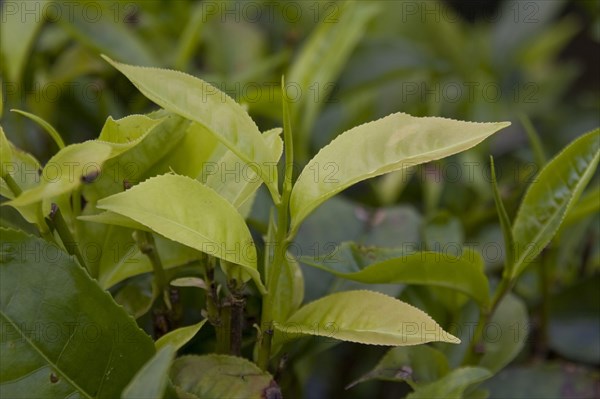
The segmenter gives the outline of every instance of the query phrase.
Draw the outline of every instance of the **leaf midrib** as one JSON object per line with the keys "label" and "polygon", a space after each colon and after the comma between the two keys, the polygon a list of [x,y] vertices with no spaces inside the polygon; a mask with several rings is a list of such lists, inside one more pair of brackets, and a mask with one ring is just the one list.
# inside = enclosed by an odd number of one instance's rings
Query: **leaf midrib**
{"label": "leaf midrib", "polygon": [[47,357],[45,353],[26,335],[22,331],[15,323],[10,317],[5,314],[4,310],[0,310],[0,315],[12,325],[14,329],[18,332],[35,351],[37,353],[46,361],[48,365],[52,366],[56,371],[60,373],[62,377],[87,398],[90,399],[96,399],[89,394],[70,378],[66,373]]}

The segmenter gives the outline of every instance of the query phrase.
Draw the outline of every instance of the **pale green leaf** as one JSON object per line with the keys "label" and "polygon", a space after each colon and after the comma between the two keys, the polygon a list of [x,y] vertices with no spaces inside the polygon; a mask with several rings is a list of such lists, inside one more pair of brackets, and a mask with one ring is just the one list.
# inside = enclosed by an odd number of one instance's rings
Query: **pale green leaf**
{"label": "pale green leaf", "polygon": [[[462,256],[454,256],[446,253],[436,252],[418,252],[395,256],[382,261],[377,258],[386,258],[385,253],[379,253],[385,249],[365,247],[346,242],[342,243],[334,255],[316,262],[309,257],[304,257],[300,259],[302,263],[322,269],[342,278],[369,284],[410,284],[431,285],[449,288],[462,292],[476,300],[479,305],[486,309],[489,303],[489,292],[488,283],[483,268],[483,261],[477,252],[464,249]],[[370,262],[369,257],[378,259]]]}
{"label": "pale green leaf", "polygon": [[167,238],[208,254],[242,266],[251,276],[261,291],[264,290],[256,265],[257,259],[256,250],[250,233],[242,217],[230,203],[211,189],[188,177],[168,174],[149,179],[124,192],[99,200],[96,207],[122,215],[146,226],[155,232]]}
{"label": "pale green leaf", "polygon": [[[253,165],[249,165],[241,160],[233,151],[227,151],[219,160],[212,165],[214,173],[210,173],[206,179],[206,185],[212,188],[236,207],[239,208],[253,195],[262,183],[257,167]],[[263,133],[265,141],[273,153],[277,155],[277,161],[281,156],[283,148],[283,143],[280,137],[281,132],[281,128],[276,128]]]}
{"label": "pale green leaf", "polygon": [[259,368],[253,363],[243,358],[231,356],[211,354],[202,356],[186,356],[176,359],[172,366],[170,375],[175,387],[199,398],[240,398],[249,399],[280,398],[282,393],[271,375]]}
{"label": "pale green leaf", "polygon": [[463,399],[466,389],[473,385],[492,377],[492,373],[487,369],[479,367],[463,367],[454,370],[440,379],[427,385],[419,387],[412,393],[407,396],[407,399],[429,399],[433,398],[456,399]]}
{"label": "pale green leaf", "polygon": [[118,63],[104,56],[107,61],[126,76],[149,99],[166,109],[204,126],[224,144],[246,163],[255,165],[260,171],[260,177],[267,185],[272,194],[277,193],[277,172],[275,166],[278,161],[278,155],[272,152],[254,122],[243,108],[227,95],[204,81],[182,72],[164,69],[141,67]]}
{"label": "pale green leaf", "polygon": [[[183,139],[187,134],[190,122],[176,115],[170,114],[164,111],[158,111],[150,114],[151,119],[156,119],[161,122],[150,128],[151,121],[144,120],[143,124],[148,126],[147,131],[136,140],[128,144],[116,142],[109,143],[112,150],[110,159],[106,161],[102,172],[92,183],[84,186],[83,193],[89,203],[94,205],[98,199],[120,192],[124,191],[124,184],[134,185],[152,176],[167,173],[172,170],[179,172],[164,161],[169,159],[171,153],[181,146]],[[113,122],[109,120],[105,125],[105,132],[103,137],[111,137],[118,141],[118,136],[125,134],[124,140],[128,138],[125,130],[115,131]],[[114,122],[122,123],[125,129],[140,118],[136,117],[131,119],[122,119]],[[110,129],[114,133],[109,133]]]}
{"label": "pale green leaf", "polygon": [[116,120],[109,116],[106,121],[99,135],[98,140],[116,144],[121,144],[124,149],[128,148],[138,142],[151,129],[163,121],[165,118],[155,119],[151,118],[145,115],[133,114]]}
{"label": "pale green leaf", "polygon": [[202,289],[207,290],[208,286],[204,280],[198,277],[182,277],[171,281],[170,285],[178,287],[193,287]]}
{"label": "pale green leaf", "polygon": [[2,332],[0,341],[2,357],[0,364],[0,396],[15,398],[70,397],[114,399],[119,396],[122,390],[141,366],[152,356],[155,350],[151,338],[140,329],[135,322],[68,254],[43,240],[20,232],[1,229],[2,247],[0,267],[0,321]]}
{"label": "pale green leaf", "polygon": [[170,346],[174,348],[174,350],[178,350],[182,347],[193,338],[202,327],[206,323],[207,319],[205,319],[196,324],[184,327],[178,328],[164,335],[158,339],[155,343],[157,350],[161,350],[164,346]]}
{"label": "pale green leaf", "polygon": [[52,125],[40,117],[36,115],[20,110],[16,109],[11,109],[11,111],[17,113],[26,117],[32,120],[42,127],[48,134],[53,140],[55,142],[59,149],[65,148],[65,143],[60,135]]}
{"label": "pale green leaf", "polygon": [[482,123],[466,122],[436,117],[417,118],[403,113],[397,113],[375,121],[358,126],[340,135],[324,148],[309,162],[300,175],[293,189],[290,206],[292,217],[291,230],[293,234],[307,215],[327,199],[354,184],[369,178],[448,156],[471,148],[499,130],[510,124],[506,122],[494,123]]}
{"label": "pale green leaf", "polygon": [[341,340],[376,345],[403,346],[420,344],[435,341],[454,343],[460,343],[460,340],[445,331],[429,316],[417,308],[386,295],[377,292],[360,290],[341,292],[329,295],[303,306],[297,311],[284,323],[275,323],[277,330],[282,333],[284,339],[291,339],[298,335],[316,335]]}
{"label": "pale green leaf", "polygon": [[18,197],[7,204],[17,208],[55,197],[73,190],[82,184],[82,178],[89,176],[92,180],[102,171],[101,167],[104,161],[110,156],[111,148],[109,145],[94,141],[88,141],[83,143],[70,145],[66,147],[53,156],[43,168],[41,178],[41,184],[35,188],[25,191]]}
{"label": "pale green leaf", "polygon": [[600,129],[596,129],[582,136],[575,140],[549,162],[540,172],[525,194],[513,225],[513,234],[516,246],[514,264],[512,270],[512,277],[518,277],[526,267],[544,248],[551,240],[557,231],[566,215],[576,202],[596,170],[600,157]]}
{"label": "pale green leaf", "polygon": [[108,145],[94,141],[88,141],[83,143],[70,145],[61,150],[48,161],[42,170],[39,184],[23,192],[17,197],[4,204],[14,207],[28,221],[39,224],[43,221],[43,217],[49,214],[52,201],[63,194],[67,194],[82,185],[84,179],[95,179],[102,171],[103,162],[110,157],[111,149]]}
{"label": "pale green leaf", "polygon": [[350,384],[347,389],[360,383],[375,379],[389,381],[405,381],[414,387],[415,386],[429,383],[438,380],[448,373],[450,369],[448,362],[443,353],[428,345],[419,345],[415,346],[394,347],[385,354],[374,368],[357,380]]}
{"label": "pale green leaf", "polygon": [[7,139],[1,126],[0,127],[0,195],[13,200],[15,196],[2,177],[6,174],[10,174],[13,179],[19,188],[24,191],[32,188],[38,185],[41,179],[39,173],[41,169],[39,162],[30,154],[20,150],[12,145]]}
{"label": "pale green leaf", "polygon": [[169,371],[171,364],[175,357],[176,349],[169,344],[158,349],[156,354],[139,370],[129,384],[125,388],[121,396],[122,399],[161,399],[167,387]]}
{"label": "pale green leaf", "polygon": [[0,127],[0,164],[1,170],[0,177],[4,176],[8,172],[6,163],[7,164],[12,162],[12,149],[11,145],[6,136],[1,126]]}
{"label": "pale green leaf", "polygon": [[143,224],[135,220],[117,213],[110,211],[106,211],[101,213],[92,215],[83,215],[76,218],[83,221],[99,223],[123,227],[136,230],[151,231],[151,229]]}

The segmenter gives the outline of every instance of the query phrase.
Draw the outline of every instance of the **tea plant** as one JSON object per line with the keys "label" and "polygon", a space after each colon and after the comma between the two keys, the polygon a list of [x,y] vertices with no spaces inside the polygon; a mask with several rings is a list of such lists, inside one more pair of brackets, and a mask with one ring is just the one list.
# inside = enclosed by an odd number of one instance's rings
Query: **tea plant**
{"label": "tea plant", "polygon": [[[204,81],[181,72],[123,64],[104,57],[160,109],[145,115],[132,115],[116,120],[108,118],[97,139],[66,146],[52,126],[32,114],[20,112],[44,126],[60,150],[42,167],[34,157],[14,147],[1,132],[1,195],[11,200],[3,204],[14,209],[35,228],[28,231],[2,227],[1,273],[2,357],[0,393],[2,397],[57,397],[78,396],[90,398],[226,397],[281,398],[280,380],[292,371],[285,365],[286,354],[306,336],[321,336],[325,343],[344,341],[393,347],[373,370],[351,385],[372,379],[404,381],[412,388],[409,398],[482,396],[474,387],[497,372],[518,354],[525,339],[485,342],[484,333],[490,322],[505,323],[506,318],[527,318],[523,305],[509,293],[516,280],[553,238],[595,172],[600,155],[599,129],[581,136],[548,163],[528,189],[513,224],[509,220],[494,176],[492,188],[506,246],[504,275],[491,296],[481,254],[465,248],[456,254],[389,248],[369,248],[347,241],[330,257],[293,256],[290,249],[303,222],[314,210],[344,189],[367,179],[446,157],[475,146],[510,123],[477,123],[396,113],[346,131],[320,150],[295,177],[293,121],[300,120],[281,80],[283,128],[261,132],[242,106]],[[444,330],[431,316],[406,302],[371,290],[350,290],[330,294],[305,304],[303,275],[298,260],[343,278],[368,284],[403,284],[439,288],[435,300],[454,304],[457,320],[476,322],[473,337]],[[249,226],[246,219],[260,185],[265,184],[273,204],[267,226]],[[177,351],[202,332],[204,351],[177,357]],[[183,287],[195,287],[194,318],[182,305]],[[143,276],[152,276],[151,294],[135,286]],[[151,314],[149,325],[142,322],[145,314]],[[253,330],[247,321],[257,316]]]}

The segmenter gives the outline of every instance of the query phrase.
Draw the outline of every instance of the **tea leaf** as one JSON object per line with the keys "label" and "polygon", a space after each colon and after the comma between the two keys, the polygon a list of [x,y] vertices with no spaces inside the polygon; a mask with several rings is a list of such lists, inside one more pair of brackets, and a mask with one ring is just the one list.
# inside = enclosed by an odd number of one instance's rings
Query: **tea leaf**
{"label": "tea leaf", "polygon": [[347,341],[376,345],[402,346],[419,344],[435,341],[454,343],[459,343],[460,340],[443,330],[437,323],[421,310],[394,298],[377,292],[360,290],[341,292],[329,295],[303,306],[297,311],[284,323],[275,323],[277,330],[282,333],[284,339],[291,339],[298,335],[315,335]]}
{"label": "tea leaf", "polygon": [[[239,209],[258,189],[262,183],[260,176],[260,171],[256,170],[255,166],[249,165],[244,162],[232,151],[227,151],[216,163],[216,172],[209,174],[206,180],[206,185],[212,188],[223,197],[233,204],[232,205]],[[281,131],[280,127],[263,133],[264,138],[266,143],[269,147],[273,154],[277,154],[277,161],[280,158],[283,150],[283,142],[280,137]]]}
{"label": "tea leaf", "polygon": [[480,306],[487,308],[490,298],[487,278],[484,273],[483,266],[483,261],[478,253],[468,250],[458,257],[446,253],[430,252],[419,252],[403,255],[389,259],[372,263],[364,263],[360,261],[361,253],[365,254],[364,258],[376,257],[379,249],[361,247],[353,243],[342,243],[334,259],[327,259],[323,262],[311,261],[309,257],[304,257],[300,259],[302,263],[327,271],[339,277],[368,284],[395,284],[402,283],[409,284],[432,285],[450,288],[464,293],[476,300]]}
{"label": "tea leaf", "polygon": [[170,346],[177,350],[184,346],[188,342],[195,336],[205,323],[206,323],[207,319],[205,319],[194,325],[179,328],[169,332],[158,339],[155,343],[157,350],[160,350],[166,346]]}
{"label": "tea leaf", "polygon": [[31,221],[39,219],[39,206],[43,215],[47,215],[50,210],[51,201],[60,195],[69,193],[82,185],[84,178],[95,179],[101,171],[102,164],[110,157],[111,149],[109,145],[94,141],[88,141],[83,143],[70,145],[61,150],[49,160],[42,170],[41,180],[40,184],[28,190],[24,191],[16,198],[6,203],[19,211],[25,219]]}
{"label": "tea leaf", "polygon": [[171,369],[170,375],[174,385],[178,388],[199,398],[236,398],[259,399],[271,397],[282,397],[279,389],[272,376],[259,368],[253,363],[243,358],[231,356],[211,354],[202,356],[184,356],[175,360]]}
{"label": "tea leaf", "polygon": [[365,179],[445,157],[471,148],[499,130],[510,124],[506,122],[494,123],[473,123],[435,117],[418,118],[402,113],[396,113],[375,121],[358,126],[343,133],[318,152],[301,173],[293,189],[290,206],[292,217],[291,230],[293,234],[307,215],[329,198],[350,186]]}
{"label": "tea leaf", "polygon": [[227,95],[204,81],[182,72],[164,69],[133,66],[116,62],[103,55],[103,58],[121,72],[149,99],[166,109],[204,126],[227,147],[246,163],[256,165],[260,171],[260,177],[266,184],[273,194],[277,193],[277,172],[275,166],[278,161],[278,157],[269,147],[254,122],[243,108]]}
{"label": "tea leaf", "polygon": [[170,367],[176,353],[176,349],[170,344],[158,349],[156,354],[139,370],[129,384],[125,388],[121,396],[122,399],[129,399],[162,398],[168,383],[168,375]]}
{"label": "tea leaf", "polygon": [[513,225],[513,234],[516,246],[514,265],[512,269],[512,277],[514,278],[521,274],[526,267],[544,248],[550,241],[557,231],[566,215],[575,203],[594,174],[600,158],[600,129],[596,129],[582,136],[575,140],[549,162],[540,172],[525,194]]}
{"label": "tea leaf", "polygon": [[11,109],[11,111],[22,115],[32,120],[42,127],[49,135],[57,145],[61,149],[65,148],[65,144],[60,135],[52,125],[43,119],[35,115],[21,110],[15,109]]}
{"label": "tea leaf", "polygon": [[152,341],[111,297],[108,293],[104,292],[68,254],[43,240],[20,232],[2,229],[0,233],[3,242],[0,266],[0,323],[2,327],[2,354],[3,360],[0,364],[0,396],[5,397],[59,397],[114,398],[119,396],[122,390],[135,373],[155,353]]}
{"label": "tea leaf", "polygon": [[175,175],[162,175],[147,180],[124,192],[116,194],[98,201],[97,207],[129,218],[172,240],[198,250],[239,265],[251,276],[261,291],[264,290],[256,265],[257,259],[256,250],[249,231],[242,217],[232,205],[210,188],[188,177]]}
{"label": "tea leaf", "polygon": [[466,389],[472,385],[483,381],[489,378],[493,375],[489,370],[479,367],[463,367],[454,370],[440,379],[427,385],[418,388],[406,397],[408,399],[428,399],[433,398],[456,399],[463,399]]}

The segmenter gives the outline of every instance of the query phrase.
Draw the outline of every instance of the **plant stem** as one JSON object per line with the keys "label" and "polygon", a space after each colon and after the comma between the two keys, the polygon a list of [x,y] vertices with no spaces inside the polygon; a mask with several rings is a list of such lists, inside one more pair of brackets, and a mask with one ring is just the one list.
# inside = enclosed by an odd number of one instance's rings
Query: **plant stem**
{"label": "plant stem", "polygon": [[230,309],[230,354],[237,356],[241,355],[242,336],[244,317],[243,313],[245,305],[245,300],[242,294],[242,288],[236,286],[237,281],[233,280],[230,284],[230,290],[231,294],[229,299]]}
{"label": "plant stem", "polygon": [[217,286],[214,277],[216,262],[216,258],[206,254],[205,280],[208,287],[206,295],[206,305],[209,321],[215,330],[216,336],[216,345],[215,352],[225,354],[229,354],[230,350],[230,336],[229,332],[230,318],[229,308],[225,309],[221,305],[217,291]]}
{"label": "plant stem", "polygon": [[467,353],[463,361],[463,365],[477,363],[477,361],[482,354],[483,350],[482,336],[485,328],[490,322],[499,304],[505,296],[511,289],[514,281],[506,274],[504,274],[496,290],[489,310],[480,312],[480,317]]}
{"label": "plant stem", "polygon": [[540,315],[539,338],[537,341],[537,346],[536,350],[539,356],[543,358],[546,354],[548,345],[548,330],[550,307],[549,309],[551,279],[547,268],[550,265],[546,261],[548,257],[546,256],[548,249],[546,248],[541,254],[539,268],[539,280],[541,295]]}
{"label": "plant stem", "polygon": [[162,293],[163,297],[169,308],[170,308],[169,303],[170,304],[166,274],[156,248],[155,242],[151,232],[139,230],[137,232],[137,244],[141,252],[148,257],[152,265],[154,274],[156,280],[158,291]]}
{"label": "plant stem", "polygon": [[62,214],[60,209],[55,204],[51,204],[55,210],[52,215],[51,218],[52,223],[56,230],[62,242],[68,253],[76,257],[82,267],[86,268],[89,271],[83,256],[79,250],[77,243],[74,238]]}
{"label": "plant stem", "polygon": [[289,98],[287,97],[284,79],[282,76],[283,113],[284,131],[285,163],[285,168],[281,198],[281,202],[277,206],[277,230],[275,238],[274,254],[272,262],[268,262],[265,266],[265,271],[267,279],[267,292],[263,297],[261,321],[261,327],[262,331],[258,357],[258,365],[265,371],[268,367],[268,363],[270,358],[271,344],[273,332],[272,302],[278,299],[274,297],[273,292],[279,280],[281,271],[285,258],[287,247],[291,239],[288,235],[289,221],[289,204],[293,182],[293,167],[294,163],[293,154],[293,142],[289,104]]}

